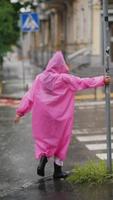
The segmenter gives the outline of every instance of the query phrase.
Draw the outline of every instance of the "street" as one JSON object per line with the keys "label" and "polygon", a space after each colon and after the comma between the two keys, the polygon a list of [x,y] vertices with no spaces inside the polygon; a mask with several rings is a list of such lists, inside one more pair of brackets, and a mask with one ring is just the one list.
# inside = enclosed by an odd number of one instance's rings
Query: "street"
{"label": "street", "polygon": [[[31,133],[31,114],[21,120],[20,124],[16,125],[13,122],[15,114],[15,106],[6,106],[0,105],[0,128],[1,132],[0,143],[1,169],[0,167],[0,195],[1,199],[12,199],[34,199],[47,199],[49,200],[55,198],[56,200],[60,194],[63,199],[74,199],[76,194],[77,199],[91,199],[86,197],[87,192],[88,188],[85,190],[83,186],[77,186],[73,188],[63,180],[54,182],[52,178],[53,170],[53,160],[51,159],[48,163],[46,169],[46,179],[41,179],[36,173],[37,161],[35,161],[34,156],[34,151],[32,138]],[[106,159],[106,152],[105,129],[105,107],[104,102],[77,102],[75,113],[75,123],[73,129],[73,134],[72,141],[70,145],[68,154],[67,159],[64,164],[64,169],[69,171],[73,168],[75,164],[80,163],[82,164],[88,160]],[[96,195],[92,189],[94,200],[98,200],[99,199],[98,195],[102,195],[101,190],[104,189],[99,186],[100,189],[96,188],[97,192]],[[102,199],[104,199],[109,192],[112,188],[105,186],[105,193]],[[113,110],[113,104],[111,104],[111,115]],[[106,199],[111,200],[112,196]],[[81,190],[83,190],[83,197],[81,191]],[[70,198],[69,197],[70,192],[71,194]],[[113,121],[112,124],[113,127]]]}
{"label": "street", "polygon": [[[46,176],[44,179],[36,175],[36,171],[38,162],[34,159],[34,147],[31,130],[31,114],[28,115],[21,120],[20,124],[15,125],[13,121],[15,116],[15,110],[17,107],[21,98],[25,92],[23,89],[23,83],[22,62],[18,61],[9,62],[5,61],[3,71],[4,79],[0,103],[0,130],[1,128],[0,147],[1,164],[0,173],[0,198],[5,200],[26,199],[32,200],[39,199],[44,200],[42,199],[51,200],[61,198],[64,200],[67,199],[74,200],[75,198],[84,200],[91,199],[91,191],[92,189],[93,199],[97,200],[101,197],[102,200],[112,193],[112,185],[109,187],[105,185],[93,188],[90,188],[86,186],[72,186],[64,180],[54,181],[52,177],[53,173],[53,158],[48,163],[46,169]],[[80,92],[76,97],[75,108],[75,121],[72,133],[72,139],[64,166],[64,170],[71,171],[76,164],[80,163],[81,165],[90,160],[106,159],[106,138],[105,102],[103,98],[103,90],[99,89],[93,89]],[[81,77],[94,76],[102,74],[102,67],[98,68],[83,67],[81,68],[77,67],[74,72]],[[40,72],[40,68],[36,68],[27,61],[23,61],[26,68],[25,75],[26,85],[30,86],[32,82],[34,75]],[[113,103],[111,99],[111,117],[113,110]],[[112,194],[111,196],[108,200],[112,200]],[[19,65],[18,74],[16,71]],[[102,192],[104,186],[104,195]],[[111,125],[113,128],[113,121]]]}
{"label": "street", "polygon": [[[113,0],[101,0],[34,0],[0,0],[0,36],[1,40],[0,49],[0,200],[85,200],[113,200],[113,174],[112,170],[113,152],[113,79]],[[105,160],[109,174],[105,172],[108,179],[108,183],[90,184],[69,183],[68,179],[63,179],[66,174],[61,171],[66,152],[67,157],[64,163],[63,170],[72,174],[74,168],[79,164],[82,166],[89,161],[93,161],[96,163],[101,160]],[[55,164],[54,158],[46,159],[47,165],[45,171],[45,177],[41,177],[37,175],[38,160],[35,160],[35,156],[41,155],[48,156],[55,155]],[[17,108],[23,95],[28,91],[33,82],[32,91],[27,93],[28,98],[23,104],[15,117]],[[34,136],[37,142],[35,153],[34,150],[34,142],[32,138],[32,131],[31,120],[33,123]],[[23,115],[33,107],[33,122],[31,112],[26,116]],[[93,167],[91,167],[86,170],[96,177],[95,173],[91,171]],[[38,79],[34,79],[42,72],[45,72]],[[69,137],[72,130],[72,134],[71,143]],[[72,115],[74,112],[74,123],[72,128],[73,119]],[[39,165],[38,170],[44,174]],[[53,172],[55,177],[61,179],[53,179]],[[23,116],[18,124],[17,123],[21,116]],[[78,175],[73,174],[74,179]],[[70,141],[69,148],[67,152],[67,148]],[[86,173],[86,177],[91,179]],[[72,106],[75,101],[75,107]],[[82,172],[82,181],[84,175]],[[97,78],[96,76],[102,76]],[[105,176],[103,175],[105,181]]]}

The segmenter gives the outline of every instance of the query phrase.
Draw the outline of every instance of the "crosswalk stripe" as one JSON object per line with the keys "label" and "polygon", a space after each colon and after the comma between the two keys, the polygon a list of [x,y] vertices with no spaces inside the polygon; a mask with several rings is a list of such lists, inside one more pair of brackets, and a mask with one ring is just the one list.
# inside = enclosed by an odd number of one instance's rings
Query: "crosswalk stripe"
{"label": "crosswalk stripe", "polygon": [[[104,133],[105,135],[106,131],[106,128],[101,128],[94,130],[90,128],[86,129],[79,129],[81,130],[77,129],[76,129],[71,132],[75,135],[81,135],[86,134],[84,135],[89,134],[97,134]],[[111,131],[113,134],[113,127],[111,127]]]}
{"label": "crosswalk stripe", "polygon": [[[99,154],[96,154],[96,156],[102,160],[107,160],[107,153],[103,153]],[[112,160],[113,158],[113,152],[112,154]]]}
{"label": "crosswalk stripe", "polygon": [[[77,137],[78,140],[82,142],[86,142],[95,141],[101,141],[106,140],[106,135],[97,135],[93,136],[85,136]],[[112,134],[111,139],[113,139],[113,135]]]}
{"label": "crosswalk stripe", "polygon": [[[86,147],[90,150],[94,151],[95,150],[106,150],[107,148],[107,144],[105,143],[101,143],[103,144],[86,144]],[[111,145],[112,149],[113,147],[113,142]]]}

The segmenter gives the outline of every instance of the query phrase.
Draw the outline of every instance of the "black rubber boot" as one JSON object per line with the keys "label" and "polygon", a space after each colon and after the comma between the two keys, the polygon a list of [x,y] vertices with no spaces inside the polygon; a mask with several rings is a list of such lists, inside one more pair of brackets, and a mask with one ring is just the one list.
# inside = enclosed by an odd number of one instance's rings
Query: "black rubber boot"
{"label": "black rubber boot", "polygon": [[40,160],[39,164],[37,168],[37,174],[41,176],[44,176],[45,174],[45,166],[48,161],[46,156],[42,156]]}
{"label": "black rubber boot", "polygon": [[68,175],[68,173],[62,171],[62,167],[58,165],[55,163],[54,164],[54,171],[53,178],[55,179],[66,178]]}

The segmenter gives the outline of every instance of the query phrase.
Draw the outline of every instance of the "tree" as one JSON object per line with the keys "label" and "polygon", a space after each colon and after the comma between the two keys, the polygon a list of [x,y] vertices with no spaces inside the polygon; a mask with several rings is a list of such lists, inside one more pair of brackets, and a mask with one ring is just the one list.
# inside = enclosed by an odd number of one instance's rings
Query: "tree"
{"label": "tree", "polygon": [[17,10],[18,12],[18,4],[16,7],[11,4],[9,0],[0,0],[0,62],[1,64],[3,60],[3,56],[7,53],[7,51],[11,50],[11,46],[15,44],[17,42],[19,35],[18,18],[19,16]]}

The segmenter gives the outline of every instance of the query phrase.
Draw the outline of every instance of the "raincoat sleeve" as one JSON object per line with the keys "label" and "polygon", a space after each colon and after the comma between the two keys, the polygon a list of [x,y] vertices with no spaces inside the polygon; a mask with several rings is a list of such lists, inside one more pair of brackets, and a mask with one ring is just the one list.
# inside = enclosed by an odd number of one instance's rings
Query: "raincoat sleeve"
{"label": "raincoat sleeve", "polygon": [[23,116],[29,112],[31,111],[34,99],[34,95],[37,81],[37,78],[36,78],[33,83],[31,87],[26,93],[23,97],[18,108],[17,107],[16,114],[17,114],[22,117]]}
{"label": "raincoat sleeve", "polygon": [[105,85],[104,80],[104,76],[99,76],[88,78],[83,78],[77,77],[72,75],[71,78],[71,86],[74,91],[80,91],[86,89],[92,88],[101,87]]}

